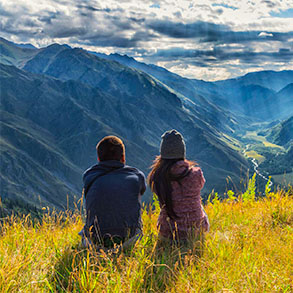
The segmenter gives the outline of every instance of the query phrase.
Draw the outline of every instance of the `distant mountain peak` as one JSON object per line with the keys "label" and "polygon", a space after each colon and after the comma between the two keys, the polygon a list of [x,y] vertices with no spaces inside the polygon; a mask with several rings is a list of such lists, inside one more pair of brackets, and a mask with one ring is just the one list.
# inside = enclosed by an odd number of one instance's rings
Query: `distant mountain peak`
{"label": "distant mountain peak", "polygon": [[239,85],[258,85],[278,92],[292,82],[293,78],[293,70],[285,70],[279,71],[267,70],[264,71],[251,72],[239,77],[215,82],[218,86],[228,86],[237,84]]}
{"label": "distant mountain peak", "polygon": [[122,55],[117,53],[111,53],[110,56],[116,57],[129,60],[134,61],[136,61],[134,58],[129,56],[125,54]]}
{"label": "distant mountain peak", "polygon": [[69,45],[65,44],[54,43],[50,45],[46,46],[48,47],[41,48],[43,49],[47,49],[51,48],[53,49],[63,47],[61,48],[71,49],[71,47]]}
{"label": "distant mountain peak", "polygon": [[37,49],[35,46],[29,43],[19,43],[21,44],[17,44],[15,45],[21,48],[30,49]]}

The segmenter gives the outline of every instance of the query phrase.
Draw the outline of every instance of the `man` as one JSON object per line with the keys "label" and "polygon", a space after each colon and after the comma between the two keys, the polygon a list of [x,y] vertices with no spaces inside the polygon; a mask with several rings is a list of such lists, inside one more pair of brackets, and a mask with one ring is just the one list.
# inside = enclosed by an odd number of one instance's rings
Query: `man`
{"label": "man", "polygon": [[115,136],[106,136],[96,145],[98,159],[98,163],[85,171],[83,176],[86,213],[86,223],[83,230],[83,244],[87,246],[92,243],[103,246],[107,248],[112,248],[116,242],[118,244],[137,238],[141,233],[142,228],[140,215],[141,211],[141,195],[145,192],[146,188],[145,176],[142,172],[135,168],[125,165],[125,147],[121,139]]}

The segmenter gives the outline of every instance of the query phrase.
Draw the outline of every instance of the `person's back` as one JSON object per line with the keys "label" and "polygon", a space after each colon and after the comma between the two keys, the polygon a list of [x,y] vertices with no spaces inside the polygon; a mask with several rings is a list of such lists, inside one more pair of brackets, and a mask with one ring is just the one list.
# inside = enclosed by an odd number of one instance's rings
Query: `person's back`
{"label": "person's back", "polygon": [[209,225],[208,218],[201,204],[201,199],[200,192],[204,185],[205,181],[202,171],[196,164],[185,159],[185,144],[182,135],[175,130],[165,132],[162,138],[160,149],[160,156],[157,157],[150,173],[148,179],[151,190],[157,194],[161,208],[158,221],[159,236],[163,239],[167,239],[179,241],[183,241],[187,240],[192,236],[199,236],[202,231],[209,231]]}
{"label": "person's back", "polygon": [[145,178],[143,173],[135,168],[125,165],[125,150],[122,141],[118,138],[113,136],[109,136],[100,141],[97,146],[97,151],[99,160],[98,164],[93,166],[85,172],[83,177],[84,183],[86,214],[86,224],[84,228],[84,234],[92,242],[99,244],[104,244],[105,238],[117,238],[122,242],[140,232],[141,228],[140,211],[141,213],[140,197],[144,192],[146,188]]}
{"label": "person's back", "polygon": [[185,239],[189,237],[189,233],[194,229],[200,229],[201,226],[205,232],[209,229],[209,224],[203,209],[202,209],[200,192],[205,182],[201,168],[194,166],[190,166],[190,163],[186,160],[178,160],[172,167],[170,171],[172,176],[179,176],[186,172],[186,175],[178,181],[175,180],[171,182],[172,190],[172,204],[174,212],[177,216],[173,220],[169,218],[166,206],[162,205],[158,221],[159,233],[162,236],[168,238],[173,238],[173,233],[175,233],[176,238]]}

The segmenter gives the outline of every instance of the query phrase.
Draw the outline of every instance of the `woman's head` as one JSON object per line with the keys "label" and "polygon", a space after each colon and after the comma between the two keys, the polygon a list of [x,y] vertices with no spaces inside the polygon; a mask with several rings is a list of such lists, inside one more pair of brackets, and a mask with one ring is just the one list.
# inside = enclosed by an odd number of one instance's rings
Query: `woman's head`
{"label": "woman's head", "polygon": [[186,149],[183,137],[179,132],[173,129],[174,130],[167,131],[161,136],[162,138],[160,148],[161,159],[184,159],[186,154]]}

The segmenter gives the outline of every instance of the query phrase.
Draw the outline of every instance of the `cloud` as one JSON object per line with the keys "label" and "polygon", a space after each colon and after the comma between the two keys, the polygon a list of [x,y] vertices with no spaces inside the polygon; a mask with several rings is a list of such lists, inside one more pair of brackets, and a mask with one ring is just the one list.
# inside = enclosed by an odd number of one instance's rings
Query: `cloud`
{"label": "cloud", "polygon": [[48,0],[44,1],[26,0],[18,0],[16,5],[11,0],[2,0],[0,4],[0,28],[2,36],[14,42],[31,43],[37,46],[44,46],[54,42],[67,43],[72,46],[82,46],[89,50],[108,53],[116,52],[140,58],[141,61],[164,64],[181,73],[185,70],[200,73],[194,67],[210,70],[222,66],[224,74],[239,72],[238,68],[250,66],[263,66],[267,68],[271,58],[271,64],[288,62],[288,67],[292,66],[293,34],[293,22],[287,22],[292,12],[290,1],[272,0],[239,1],[229,0],[183,0],[179,1],[155,0],[138,1],[132,0],[109,0],[105,1],[93,0]]}
{"label": "cloud", "polygon": [[234,31],[230,29],[228,25],[219,25],[207,22],[198,21],[194,23],[185,24],[181,22],[161,21],[156,20],[148,24],[148,27],[161,34],[174,38],[183,39],[198,38],[200,42],[207,42],[232,43],[237,43],[258,41],[262,42],[265,41],[260,38],[266,37],[266,41],[285,41],[293,36],[293,32],[284,33],[274,32],[247,31]]}
{"label": "cloud", "polygon": [[110,13],[111,11],[111,9],[109,8],[102,8],[104,9],[94,7],[94,6],[87,4],[77,4],[76,6],[78,9],[85,10],[93,12],[103,12]]}
{"label": "cloud", "polygon": [[215,47],[210,50],[187,50],[179,48],[174,48],[166,50],[160,50],[155,54],[148,56],[148,58],[152,57],[157,59],[168,60],[170,61],[176,59],[189,59],[188,62],[192,62],[193,59],[197,62],[203,62],[206,64],[220,63],[224,61],[238,60],[244,63],[251,63],[264,61],[269,60],[272,62],[278,62],[282,61],[285,62],[289,61],[293,61],[293,50],[292,52],[288,49],[282,48],[275,52],[257,52],[243,48],[242,50],[236,49],[232,47],[222,48]]}
{"label": "cloud", "polygon": [[197,38],[202,37],[207,38],[212,37],[217,35],[221,32],[226,30],[228,26],[214,24],[214,23],[199,21],[193,23],[187,24],[180,22],[173,22],[166,20],[167,21],[161,20],[155,20],[148,23],[147,26],[155,31],[173,38]]}
{"label": "cloud", "polygon": [[[249,72],[264,70],[283,70],[293,68],[293,52],[286,48],[273,52],[268,52],[240,51],[238,51],[231,48],[226,50],[221,49],[202,51],[183,51],[173,50],[173,53],[169,52],[160,52],[159,56],[152,56],[151,59],[155,58],[157,61],[157,65],[162,66],[175,73],[188,78],[194,78],[208,80],[219,80],[233,77],[243,75]],[[162,57],[166,55],[169,57]]]}
{"label": "cloud", "polygon": [[277,1],[275,2],[268,0],[263,0],[262,3],[264,3],[267,7],[272,8],[278,7],[278,2]]}
{"label": "cloud", "polygon": [[273,37],[273,34],[271,33],[264,32],[260,32],[258,35],[258,37],[264,38],[269,37]]}

